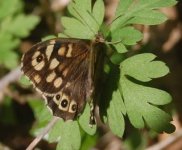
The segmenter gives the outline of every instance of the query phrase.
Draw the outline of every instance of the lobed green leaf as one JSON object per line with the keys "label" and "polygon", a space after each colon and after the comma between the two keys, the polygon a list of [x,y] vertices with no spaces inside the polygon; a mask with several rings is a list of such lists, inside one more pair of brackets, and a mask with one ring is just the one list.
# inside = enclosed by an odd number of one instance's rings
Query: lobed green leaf
{"label": "lobed green leaf", "polygon": [[62,130],[64,125],[64,121],[63,120],[59,120],[59,122],[58,120],[50,131],[48,136],[48,140],[50,143],[55,142],[59,142],[61,139],[61,130]]}
{"label": "lobed green leaf", "polygon": [[130,122],[132,123],[134,127],[139,128],[143,128],[145,124],[146,123],[149,127],[158,132],[162,132],[163,131],[167,132],[171,131],[172,133],[174,130],[174,126],[169,122],[173,119],[168,114],[155,106],[153,105],[163,105],[167,104],[171,101],[171,97],[167,92],[153,88],[137,84],[133,82],[128,79],[123,75],[120,79],[120,83],[123,96],[125,105]]}
{"label": "lobed green leaf", "polygon": [[154,25],[162,23],[166,21],[167,19],[167,17],[163,14],[160,12],[159,12],[152,10],[151,11],[147,10],[143,10],[142,12],[139,12],[135,14],[133,18],[131,18],[128,22],[128,24],[141,24],[150,25]]}
{"label": "lobed green leaf", "polygon": [[153,78],[158,78],[163,76],[169,73],[169,68],[163,62],[159,61],[152,61],[154,60],[156,56],[153,54],[149,53],[145,53],[143,54],[139,54],[129,58],[122,62],[121,67],[122,72],[126,75],[128,75],[138,80],[145,82],[149,81]]}
{"label": "lobed green leaf", "polygon": [[[17,37],[23,38],[24,37],[28,36],[30,32],[35,26],[36,25],[38,24],[40,20],[39,21],[39,17],[31,15],[28,15],[20,14],[15,17],[10,17],[6,19],[6,20],[2,22],[2,31],[7,32]],[[23,23],[23,29],[22,26],[22,21]]]}
{"label": "lobed green leaf", "polygon": [[124,105],[123,100],[120,94],[119,90],[113,92],[112,99],[109,105],[109,108],[107,110],[107,117],[109,126],[112,132],[116,135],[120,137],[122,137],[124,132],[125,126],[123,114],[124,115],[126,114],[126,110]]}
{"label": "lobed green leaf", "polygon": [[111,29],[112,31],[120,28],[127,25],[130,25],[131,23],[142,24],[152,25],[161,23],[165,21],[166,19],[166,17],[161,13],[156,11],[155,9],[159,9],[158,8],[171,6],[176,4],[176,1],[174,0],[165,0],[167,1],[159,0],[155,0],[151,1],[145,0],[137,0],[139,1],[131,0],[128,1],[122,0],[119,3],[119,5],[116,12],[115,17],[111,26]]}
{"label": "lobed green leaf", "polygon": [[100,27],[103,22],[105,12],[105,8],[104,5],[103,0],[97,0],[94,5],[93,10],[93,16],[97,22],[97,23]]}
{"label": "lobed green leaf", "polygon": [[22,9],[23,5],[21,1],[19,0],[1,0],[0,3],[0,20],[4,19],[4,18],[12,15]]}
{"label": "lobed green leaf", "polygon": [[[29,104],[33,111],[35,117],[37,121],[36,124],[34,124],[33,128],[31,130],[31,134],[35,136],[39,135],[47,124],[49,123],[52,117],[52,115],[48,109],[46,107],[44,102],[42,101],[44,100],[36,99],[31,99],[27,102],[29,102]],[[46,136],[45,138],[47,138]]]}
{"label": "lobed green leaf", "polygon": [[[67,36],[68,35],[73,38],[85,39],[89,39],[93,38],[93,34],[88,27],[87,27],[78,20],[74,18],[66,17],[62,17],[61,21],[65,29],[64,32]],[[85,36],[85,33],[87,33],[87,36]]]}
{"label": "lobed green leaf", "polygon": [[66,122],[65,122],[63,126],[62,125],[59,131],[58,130],[56,130],[60,133],[61,137],[56,149],[59,150],[79,150],[81,143],[81,137],[78,123],[76,122],[78,121],[68,121]]}
{"label": "lobed green leaf", "polygon": [[[93,11],[92,8],[91,1],[79,0],[74,0],[76,1],[72,1],[70,5],[68,6],[68,10],[70,13],[74,18],[67,17],[67,18],[62,19],[62,23],[65,29],[64,33],[69,36],[74,38],[89,39],[93,39],[98,32],[103,21],[104,15],[104,4],[102,0],[97,0],[93,6]],[[88,36],[84,34],[87,33],[88,35]]]}
{"label": "lobed green leaf", "polygon": [[112,44],[115,48],[118,53],[126,53],[128,51],[124,44],[123,45],[120,41],[119,43],[113,44]]}
{"label": "lobed green leaf", "polygon": [[1,52],[0,59],[0,63],[4,65],[8,68],[10,69],[15,68],[18,64],[18,54],[11,50],[13,49],[18,46],[18,45],[20,41],[17,39],[13,39],[13,36],[12,35],[5,32],[2,32],[1,30],[0,35],[0,44],[1,42],[0,49],[0,54]]}
{"label": "lobed green leaf", "polygon": [[112,41],[114,42],[119,41],[125,45],[133,45],[135,44],[142,39],[142,33],[137,30],[133,27],[126,27],[119,29],[116,31],[116,30],[112,32],[111,33]]}

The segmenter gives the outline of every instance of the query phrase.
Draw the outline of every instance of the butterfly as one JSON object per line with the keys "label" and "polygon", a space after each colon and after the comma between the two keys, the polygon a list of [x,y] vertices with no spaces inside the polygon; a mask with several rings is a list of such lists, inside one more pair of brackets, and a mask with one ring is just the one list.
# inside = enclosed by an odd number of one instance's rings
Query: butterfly
{"label": "butterfly", "polygon": [[64,120],[74,120],[82,113],[87,101],[91,107],[90,124],[95,124],[93,98],[95,94],[95,87],[97,83],[99,78],[97,77],[102,71],[102,67],[100,67],[103,61],[103,57],[102,53],[103,49],[102,42],[99,42],[99,35],[94,41],[70,38],[57,38],[41,42],[35,45],[22,56],[21,69],[23,73],[27,76],[34,86],[38,92],[42,95],[46,102],[46,104],[51,110],[54,116],[60,117]]}

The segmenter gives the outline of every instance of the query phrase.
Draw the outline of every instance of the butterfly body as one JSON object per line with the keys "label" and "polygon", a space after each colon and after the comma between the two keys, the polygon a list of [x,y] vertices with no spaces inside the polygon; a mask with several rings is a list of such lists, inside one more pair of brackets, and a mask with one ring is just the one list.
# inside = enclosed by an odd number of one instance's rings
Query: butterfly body
{"label": "butterfly body", "polygon": [[97,54],[98,50],[96,50],[98,45],[97,43],[87,40],[71,39],[58,38],[39,43],[33,46],[22,58],[22,67],[21,69],[26,76],[30,79],[35,87],[42,95],[46,101],[47,106],[51,109],[54,115],[64,119],[65,120],[75,119],[83,110],[87,99],[92,96],[94,89],[94,80],[95,76],[94,72],[97,59]]}

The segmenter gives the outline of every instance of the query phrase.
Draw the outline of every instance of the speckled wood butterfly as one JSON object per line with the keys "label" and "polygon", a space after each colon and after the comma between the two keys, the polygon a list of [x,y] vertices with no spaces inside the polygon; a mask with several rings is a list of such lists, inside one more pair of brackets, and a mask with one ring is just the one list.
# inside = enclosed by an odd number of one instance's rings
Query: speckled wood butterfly
{"label": "speckled wood butterfly", "polygon": [[[83,40],[67,38],[56,38],[47,41],[41,42],[35,45],[27,52],[23,55],[22,60],[22,65],[21,69],[26,76],[32,81],[34,86],[38,92],[40,92],[46,101],[46,105],[52,110],[53,115],[59,117],[64,119],[62,120],[72,120],[76,118],[82,112],[89,97],[93,97],[95,90],[95,85],[97,81],[97,75],[96,70],[98,70],[99,62],[101,55],[102,48],[99,47],[103,44],[97,38],[93,41],[87,40]],[[94,123],[94,117],[92,112],[91,115],[91,123]]]}

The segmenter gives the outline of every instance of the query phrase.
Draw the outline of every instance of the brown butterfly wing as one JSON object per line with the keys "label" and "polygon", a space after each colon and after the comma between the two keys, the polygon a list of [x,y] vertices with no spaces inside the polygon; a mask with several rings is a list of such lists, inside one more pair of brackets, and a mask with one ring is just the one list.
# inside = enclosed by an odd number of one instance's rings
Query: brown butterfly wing
{"label": "brown butterfly wing", "polygon": [[90,49],[90,42],[86,40],[66,39],[54,39],[39,43],[34,46],[26,53],[24,55],[22,59],[22,70],[25,75],[31,80],[36,88],[43,96],[46,100],[48,105],[51,109],[54,115],[63,118],[64,120],[73,119],[79,114],[81,113],[85,105],[86,99],[90,93],[87,91],[91,90],[89,77]]}

